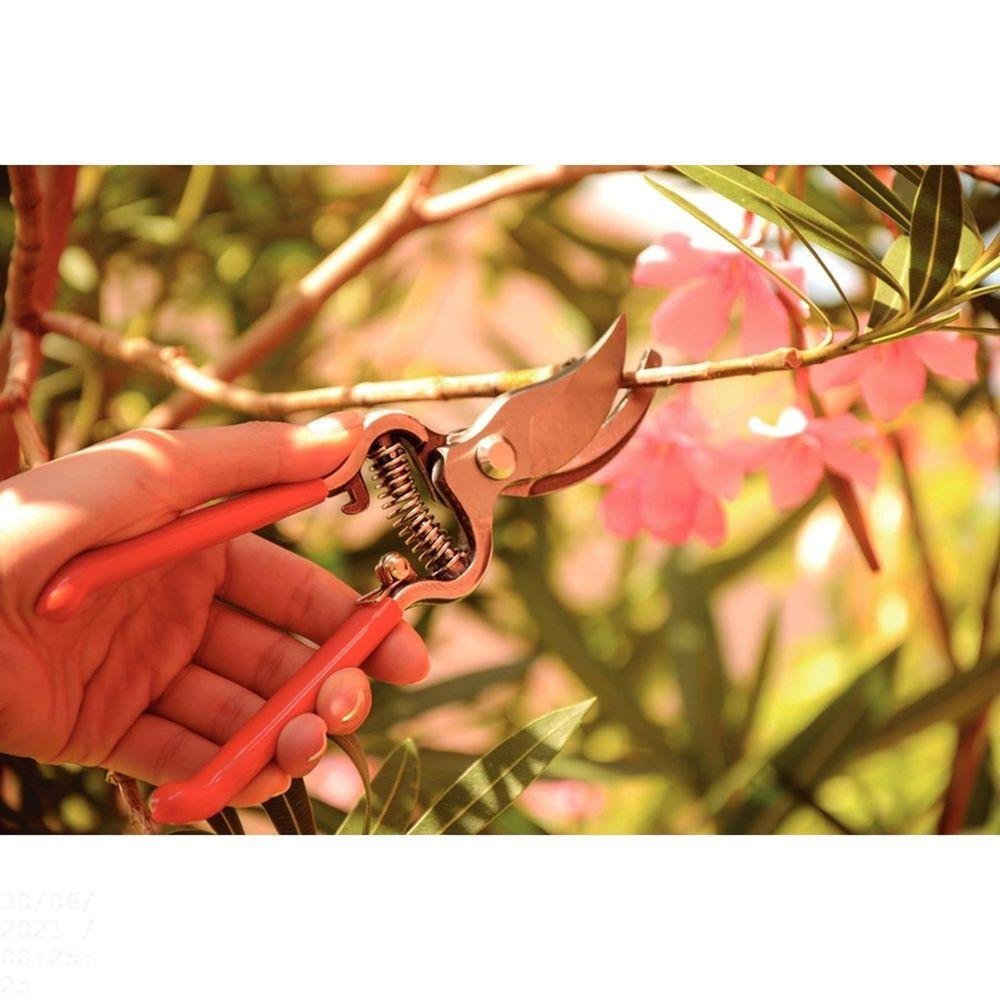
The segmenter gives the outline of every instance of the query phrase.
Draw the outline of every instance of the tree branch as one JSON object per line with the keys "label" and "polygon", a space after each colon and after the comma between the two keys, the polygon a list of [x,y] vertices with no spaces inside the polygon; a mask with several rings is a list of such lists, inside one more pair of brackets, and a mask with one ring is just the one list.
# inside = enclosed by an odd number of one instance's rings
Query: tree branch
{"label": "tree branch", "polygon": [[[436,167],[416,167],[374,215],[298,282],[293,291],[278,302],[239,337],[219,360],[203,369],[201,374],[228,381],[246,372],[285,341],[316,314],[327,299],[361,270],[414,230],[446,221],[507,197],[566,186],[590,174],[650,169],[646,166],[521,166],[505,169],[450,192],[433,195],[429,193],[436,174]],[[163,428],[179,425],[199,411],[207,398],[184,388],[153,409],[147,416],[144,425]]]}
{"label": "tree branch", "polygon": [[[162,347],[145,338],[122,338],[118,333],[76,314],[50,311],[41,316],[44,329],[57,332],[116,360],[139,366],[162,377],[196,399],[200,405],[212,403],[256,417],[279,418],[296,412],[377,406],[400,402],[492,397],[549,378],[563,367],[562,363],[526,369],[454,376],[444,376],[362,383],[288,392],[262,392],[226,382],[194,364],[179,346]],[[802,349],[786,347],[756,355],[682,365],[653,367],[622,374],[622,385],[666,387],[686,383],[785,371],[806,367],[873,346],[870,342],[859,340]]]}
{"label": "tree branch", "polygon": [[15,239],[8,270],[8,280],[5,301],[4,329],[9,340],[9,355],[7,377],[0,395],[0,410],[9,410],[25,404],[40,366],[39,320],[36,296],[36,279],[41,261],[44,242],[44,228],[42,212],[42,195],[37,168],[33,166],[9,166],[8,171],[11,188],[10,200],[14,210],[15,226]]}

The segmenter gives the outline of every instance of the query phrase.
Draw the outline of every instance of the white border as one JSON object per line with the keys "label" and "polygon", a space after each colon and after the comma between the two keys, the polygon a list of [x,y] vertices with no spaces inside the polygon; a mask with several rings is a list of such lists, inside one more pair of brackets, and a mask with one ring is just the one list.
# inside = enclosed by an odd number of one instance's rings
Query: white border
{"label": "white border", "polygon": [[[30,918],[62,921],[67,949],[91,922],[80,951],[90,958],[71,972],[30,968],[31,996],[94,998],[358,996],[511,997],[766,997],[770,998],[949,997],[980,994],[995,978],[996,842],[990,838],[338,838],[67,838],[10,838],[2,849],[16,846],[17,865],[4,864],[2,893],[23,891],[41,902]],[[90,901],[85,912],[52,911],[50,902],[75,894]]]}

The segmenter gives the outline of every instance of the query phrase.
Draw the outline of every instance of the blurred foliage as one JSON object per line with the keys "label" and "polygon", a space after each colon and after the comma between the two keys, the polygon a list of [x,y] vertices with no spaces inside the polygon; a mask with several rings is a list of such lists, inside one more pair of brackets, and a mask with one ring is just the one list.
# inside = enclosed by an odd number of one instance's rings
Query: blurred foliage
{"label": "blurred foliage", "polygon": [[[792,515],[776,515],[756,479],[729,508],[730,538],[717,550],[612,540],[602,530],[596,488],[586,485],[550,498],[502,502],[497,514],[495,564],[483,586],[460,606],[418,608],[415,623],[432,649],[432,679],[408,691],[376,684],[375,707],[359,738],[377,771],[372,823],[394,829],[427,811],[479,758],[537,717],[595,695],[597,700],[544,775],[512,808],[470,812],[492,833],[839,832],[931,832],[949,775],[957,722],[1000,692],[1000,656],[979,642],[997,540],[996,425],[985,380],[964,392],[938,382],[896,423],[913,438],[915,485],[962,672],[954,676],[929,623],[923,572],[894,458],[885,451],[880,486],[867,504],[884,571],[869,575],[831,499],[822,495]],[[589,181],[570,191],[522,198],[411,236],[336,293],[316,318],[244,381],[272,390],[557,361],[584,346],[620,312],[628,313],[637,354],[662,293],[630,287],[631,264],[651,233],[618,224]],[[60,307],[92,316],[124,333],[185,344],[198,361],[210,359],[378,207],[404,174],[401,167],[84,167],[79,176],[75,221],[61,267]],[[50,333],[35,413],[63,451],[130,429],[169,392],[167,386]],[[0,830],[107,832],[127,828],[112,789],[97,771],[0,758]],[[395,544],[375,511],[351,520],[324,508],[291,518],[265,532],[365,591],[376,558]],[[358,782],[333,751],[307,781],[320,831],[359,830]],[[871,205],[818,167],[807,175],[807,199],[880,256],[880,220]],[[781,375],[698,386],[699,400],[718,419],[744,422],[748,412],[775,412],[782,402]],[[970,830],[1000,831],[997,713],[969,819]],[[986,184],[967,185],[970,204],[987,241],[1000,221],[1000,192]],[[441,427],[461,426],[482,404],[466,402],[413,407]],[[245,810],[216,821],[217,832],[269,828],[261,810]],[[483,176],[488,168],[444,168],[441,189]],[[661,200],[634,176],[636,197],[654,218]],[[12,219],[0,209],[0,256],[11,247]],[[975,303],[980,324],[1000,313],[994,296]],[[194,423],[231,422],[235,415],[208,408]],[[843,323],[848,314],[832,291],[822,307]],[[858,302],[871,292],[871,278],[854,274]],[[276,824],[301,825],[292,801]]]}

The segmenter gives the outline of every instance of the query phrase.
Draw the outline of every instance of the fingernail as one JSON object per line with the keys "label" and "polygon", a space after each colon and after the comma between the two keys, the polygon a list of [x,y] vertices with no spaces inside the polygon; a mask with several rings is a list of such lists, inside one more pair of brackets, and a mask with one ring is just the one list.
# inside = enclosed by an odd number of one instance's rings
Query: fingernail
{"label": "fingernail", "polygon": [[357,715],[363,704],[364,700],[364,693],[360,690],[356,692],[352,705],[349,696],[338,696],[334,701],[331,707],[331,713],[343,723],[348,723]]}
{"label": "fingernail", "polygon": [[307,764],[312,765],[317,764],[321,758],[325,755],[326,747],[323,746],[313,755],[307,759]]}
{"label": "fingernail", "polygon": [[357,411],[348,411],[341,414],[330,414],[319,417],[306,425],[311,432],[324,436],[336,435],[359,426],[362,420],[361,414]]}

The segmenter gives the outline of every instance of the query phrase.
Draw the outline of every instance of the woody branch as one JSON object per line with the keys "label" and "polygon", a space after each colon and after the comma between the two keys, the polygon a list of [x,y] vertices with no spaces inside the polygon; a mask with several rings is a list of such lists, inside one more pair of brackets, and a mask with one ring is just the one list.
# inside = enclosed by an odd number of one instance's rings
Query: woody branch
{"label": "woody branch", "polygon": [[[202,369],[203,376],[227,382],[246,372],[283,343],[316,314],[324,303],[341,287],[410,232],[435,225],[509,197],[564,187],[592,174],[651,169],[647,166],[596,165],[521,166],[508,168],[449,192],[434,194],[430,192],[438,170],[433,166],[415,168],[375,214],[296,284],[295,288],[248,328],[218,360]],[[151,411],[144,424],[164,428],[178,425],[199,411],[208,399],[192,386],[178,384],[178,391]],[[292,411],[279,408],[258,411],[270,416]],[[324,401],[319,406],[358,405],[355,401],[329,404]],[[448,396],[413,396],[405,398],[453,398]],[[489,395],[494,393],[458,392],[467,395]],[[295,404],[294,409],[312,408]]]}
{"label": "woody branch", "polygon": [[[68,337],[116,360],[143,368],[167,380],[196,399],[200,405],[212,403],[256,417],[275,418],[298,412],[384,405],[390,403],[491,397],[549,378],[563,366],[558,364],[533,368],[468,375],[432,377],[360,383],[289,392],[262,392],[226,382],[194,364],[179,347],[162,347],[144,338],[121,338],[116,332],[75,314],[51,311],[42,314],[43,327]],[[874,345],[870,341],[852,340],[805,348],[786,347],[755,355],[681,365],[652,367],[623,373],[622,386],[666,386],[798,369],[820,364],[845,353],[863,350]]]}

